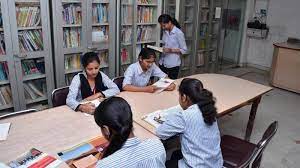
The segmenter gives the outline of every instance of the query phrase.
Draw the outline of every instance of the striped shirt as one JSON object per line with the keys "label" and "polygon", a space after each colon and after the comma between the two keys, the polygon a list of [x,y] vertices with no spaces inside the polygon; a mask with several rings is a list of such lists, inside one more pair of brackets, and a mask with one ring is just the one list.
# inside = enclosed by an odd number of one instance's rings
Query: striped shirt
{"label": "striped shirt", "polygon": [[[81,85],[79,73],[76,75],[75,75],[69,87],[69,92],[67,97],[66,102],[67,105],[74,110],[77,108],[82,100],[80,85]],[[100,70],[100,72],[102,76],[102,81],[103,83],[108,89],[102,92],[105,96],[106,97],[110,97],[115,95],[119,93],[120,91],[115,83],[106,75],[102,72]],[[82,73],[85,75],[86,77],[86,73]],[[93,90],[93,88],[90,89]]]}
{"label": "striped shirt", "polygon": [[151,67],[145,72],[142,69],[139,62],[137,62],[132,64],[127,68],[127,69],[124,74],[123,87],[126,85],[132,85],[140,87],[143,87],[148,85],[150,78],[150,77],[154,76],[156,77],[163,78],[167,76],[154,62]]}
{"label": "striped shirt", "polygon": [[128,139],[123,146],[123,147],[111,155],[99,161],[98,162],[96,166],[98,168],[163,168],[165,167],[166,155],[164,147],[162,143],[159,139],[149,139],[142,142],[137,137],[133,137],[133,138]]}
{"label": "striped shirt", "polygon": [[221,168],[223,164],[222,154],[220,147],[220,135],[218,127],[217,122],[214,122],[213,125],[209,126],[205,124],[201,112],[196,104],[194,104],[187,109],[183,111],[179,112],[175,112],[169,115],[164,123],[157,128],[156,131],[157,136],[164,140],[176,135],[179,134],[181,143],[181,150],[183,155],[183,159],[179,160],[178,163],[179,168]]}
{"label": "striped shirt", "polygon": [[[164,31],[163,34],[162,40],[165,48],[176,48],[180,49],[182,55],[187,53],[187,48],[184,35],[182,31],[175,26],[174,26],[172,30],[170,32],[167,30]],[[180,54],[176,53],[163,53],[160,58],[159,63],[160,65],[164,65],[164,67],[168,68],[172,68],[178,66],[180,66],[181,63]]]}

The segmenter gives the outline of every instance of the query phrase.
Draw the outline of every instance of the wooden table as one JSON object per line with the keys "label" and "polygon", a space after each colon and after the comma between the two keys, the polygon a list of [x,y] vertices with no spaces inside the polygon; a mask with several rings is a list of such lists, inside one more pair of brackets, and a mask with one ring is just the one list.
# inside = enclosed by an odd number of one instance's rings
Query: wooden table
{"label": "wooden table", "polygon": [[[252,107],[250,113],[245,136],[245,139],[249,141],[252,132],[254,121],[258,106],[260,102],[262,95],[271,90],[271,87],[266,86],[252,82],[238,78],[230,76],[218,74],[197,74],[199,75],[188,76],[191,78],[196,78],[202,81],[204,87],[213,92],[216,99],[216,105],[218,113],[218,118],[232,112],[246,105],[252,104]],[[128,101],[133,111],[133,117],[135,122],[136,122],[146,129],[155,134],[155,128],[151,125],[143,120],[142,121],[142,117],[148,114],[157,110],[168,108],[179,104],[178,101],[178,93],[177,89],[170,92],[166,91],[158,94],[147,93],[125,92],[120,92],[120,97],[122,97]],[[179,85],[182,79],[175,80],[177,86]]]}
{"label": "wooden table", "polygon": [[[11,125],[7,141],[0,141],[0,161],[6,163],[17,158],[17,157],[26,152],[33,147],[38,149],[53,156],[57,156],[56,153],[62,151],[80,143],[87,141],[101,134],[100,128],[96,124],[93,116],[87,116],[79,112],[75,112],[66,105],[42,111],[20,115],[0,120],[0,123],[10,122]],[[136,136],[142,139],[157,137],[152,134],[137,124],[134,124],[134,132]]]}

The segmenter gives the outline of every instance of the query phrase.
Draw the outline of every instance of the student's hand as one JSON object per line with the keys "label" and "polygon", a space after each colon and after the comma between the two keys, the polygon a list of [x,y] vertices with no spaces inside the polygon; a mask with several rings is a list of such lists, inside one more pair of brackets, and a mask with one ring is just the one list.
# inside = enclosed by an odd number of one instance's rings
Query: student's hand
{"label": "student's hand", "polygon": [[163,51],[163,53],[168,53],[172,52],[172,49],[170,48],[165,48],[164,46]]}
{"label": "student's hand", "polygon": [[99,92],[95,94],[88,97],[83,100],[86,101],[91,101],[99,98],[103,98],[104,96],[100,93],[102,92]]}
{"label": "student's hand", "polygon": [[158,88],[156,86],[150,85],[145,87],[145,92],[152,93],[154,93]]}
{"label": "student's hand", "polygon": [[177,86],[173,83],[169,85],[165,90],[166,91],[173,91],[176,87]]}
{"label": "student's hand", "polygon": [[94,114],[96,108],[94,104],[92,103],[88,103],[86,104],[82,104],[79,106],[79,110],[82,112],[89,114]]}

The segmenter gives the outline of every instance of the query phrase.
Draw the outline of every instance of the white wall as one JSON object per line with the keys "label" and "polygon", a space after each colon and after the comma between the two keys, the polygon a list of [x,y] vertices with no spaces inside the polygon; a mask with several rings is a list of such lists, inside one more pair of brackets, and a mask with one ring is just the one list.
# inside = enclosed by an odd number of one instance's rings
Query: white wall
{"label": "white wall", "polygon": [[[241,56],[240,63],[244,64],[246,63],[252,65],[256,65],[260,67],[268,69],[271,66],[273,54],[273,43],[286,41],[288,37],[293,37],[300,38],[300,0],[257,0],[257,4],[263,4],[260,2],[265,2],[269,1],[267,9],[267,24],[270,29],[269,34],[267,39],[262,40],[249,38],[244,36],[245,37],[242,44],[243,49],[241,51]],[[254,0],[248,0],[251,1],[247,3],[246,18],[246,22],[250,16],[253,16],[253,6]]]}

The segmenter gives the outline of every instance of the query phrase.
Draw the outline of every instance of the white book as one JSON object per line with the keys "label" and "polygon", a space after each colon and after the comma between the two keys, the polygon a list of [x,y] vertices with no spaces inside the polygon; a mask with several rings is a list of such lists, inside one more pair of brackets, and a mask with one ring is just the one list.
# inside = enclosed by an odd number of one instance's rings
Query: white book
{"label": "white book", "polygon": [[98,107],[100,104],[104,99],[94,99],[96,100],[88,101],[83,101],[79,103],[82,104],[86,104],[91,103],[95,105],[95,107]]}
{"label": "white book", "polygon": [[4,123],[0,124],[0,141],[6,140],[7,138],[11,123]]}
{"label": "white book", "polygon": [[147,45],[147,48],[149,48],[157,51],[162,53],[163,52],[163,48],[161,47],[159,47],[151,45]]}
{"label": "white book", "polygon": [[142,119],[150,124],[156,128],[164,122],[166,121],[167,117],[168,116],[173,113],[178,112],[184,111],[183,110],[180,105],[177,105],[163,110],[158,110],[146,115],[142,117]]}
{"label": "white book", "polygon": [[159,93],[161,92],[171,85],[175,80],[165,78],[161,78],[161,79],[157,81],[157,82],[152,85],[155,86],[158,88],[155,92],[155,93]]}

